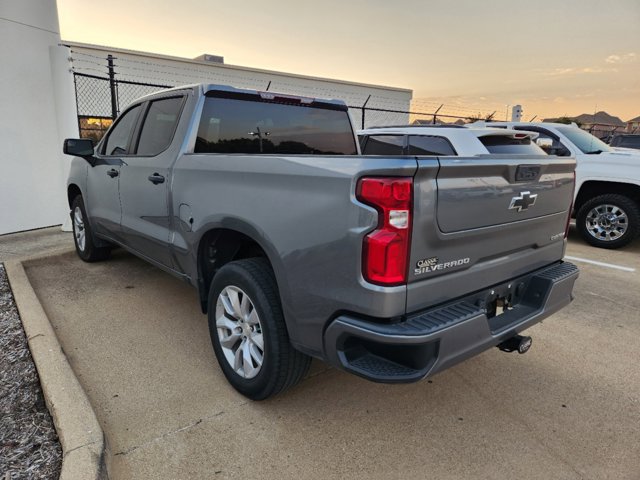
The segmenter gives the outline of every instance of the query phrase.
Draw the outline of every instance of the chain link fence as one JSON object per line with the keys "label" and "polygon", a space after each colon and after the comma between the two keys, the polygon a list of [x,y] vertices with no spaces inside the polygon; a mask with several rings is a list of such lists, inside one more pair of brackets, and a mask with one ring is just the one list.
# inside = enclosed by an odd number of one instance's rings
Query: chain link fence
{"label": "chain link fence", "polygon": [[74,72],[74,76],[79,130],[81,138],[90,138],[97,142],[101,139],[121,110],[138,98],[171,87],[170,85],[153,84],[114,79],[84,73]]}
{"label": "chain link fence", "polygon": [[[190,82],[185,78],[175,78],[186,73],[173,70],[177,67],[162,65],[157,65],[155,70],[150,68],[155,64],[129,59],[119,60],[110,55],[104,58],[84,53],[74,52],[74,75],[79,129],[82,138],[91,138],[98,142],[120,112],[138,98],[165,89]],[[231,78],[222,79],[207,77],[205,71],[193,70],[202,77],[201,81],[223,80],[239,88],[249,88],[261,90],[272,90],[289,94],[322,98],[343,98],[348,106],[356,128],[360,129],[383,126],[406,125],[410,123],[427,124],[463,124],[482,119],[489,119],[492,115],[482,114],[470,114],[466,117],[459,107],[453,110],[455,114],[439,114],[440,107],[428,112],[424,109],[428,106],[415,103],[411,110],[394,109],[392,99],[370,94],[341,92],[330,86],[323,88],[301,85],[288,84],[280,80],[264,84],[257,79],[248,78],[240,82]],[[149,69],[139,75],[149,75],[156,71],[156,77],[162,77],[167,82],[140,81],[132,76],[139,71],[141,66]],[[120,73],[118,69],[124,69],[127,73]],[[224,74],[214,73],[219,76]]]}
{"label": "chain link fence", "polygon": [[[74,74],[79,126],[81,138],[91,138],[98,141],[106,131],[120,112],[138,98],[174,86],[113,79],[76,72]],[[464,124],[481,119],[481,117],[467,116],[439,115],[432,112],[417,112],[406,110],[399,110],[357,106],[348,106],[356,128],[364,128],[384,126],[405,125],[410,123],[423,124]]]}
{"label": "chain link fence", "polygon": [[627,130],[626,125],[620,125],[600,124],[597,123],[593,124],[587,124],[580,127],[586,130],[593,135],[608,143],[610,142],[614,135],[618,134],[629,133]]}

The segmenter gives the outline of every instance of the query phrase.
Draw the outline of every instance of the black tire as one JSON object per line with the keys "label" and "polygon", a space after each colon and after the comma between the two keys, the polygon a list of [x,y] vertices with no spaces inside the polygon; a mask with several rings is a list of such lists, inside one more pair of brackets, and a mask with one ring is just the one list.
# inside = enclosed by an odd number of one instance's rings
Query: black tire
{"label": "black tire", "polygon": [[[77,195],[74,199],[71,205],[71,218],[73,229],[73,235],[76,252],[80,259],[86,262],[95,262],[107,259],[110,255],[111,251],[111,247],[100,247],[96,245],[91,227],[89,223],[82,197],[81,195]],[[77,218],[78,212],[81,216],[80,223]],[[82,238],[82,231],[84,231],[84,235]],[[84,237],[84,242],[81,241]]]}
{"label": "black tire", "polygon": [[[295,385],[302,379],[309,369],[311,358],[295,349],[290,342],[283,315],[276,282],[273,272],[268,262],[261,258],[251,258],[228,263],[217,272],[210,286],[208,301],[208,321],[212,345],[219,364],[229,383],[240,393],[253,400],[263,400],[282,392]],[[216,324],[216,311],[224,308],[223,303],[217,304],[221,294],[228,286],[240,290],[240,299],[245,293],[258,316],[263,349],[262,364],[253,378],[245,378],[237,372],[226,357],[222,347]],[[243,342],[248,342],[247,337],[254,334],[250,333],[235,344],[237,353]],[[224,318],[237,322],[233,317],[225,313]],[[227,343],[225,350],[230,356],[232,350]],[[230,328],[223,332],[231,332]],[[237,326],[238,331],[243,330]]]}
{"label": "black tire", "polygon": [[[636,238],[640,231],[640,209],[637,203],[632,199],[624,195],[618,194],[604,194],[595,197],[585,202],[580,208],[576,216],[576,225],[580,234],[587,243],[597,247],[609,249],[615,249],[620,248],[628,244]],[[626,221],[619,224],[619,229],[624,229],[623,233],[612,231],[613,235],[603,232],[602,233],[594,232],[594,214],[598,210],[604,214],[608,211],[611,212],[611,208],[605,206],[612,206],[622,211],[626,216]]]}

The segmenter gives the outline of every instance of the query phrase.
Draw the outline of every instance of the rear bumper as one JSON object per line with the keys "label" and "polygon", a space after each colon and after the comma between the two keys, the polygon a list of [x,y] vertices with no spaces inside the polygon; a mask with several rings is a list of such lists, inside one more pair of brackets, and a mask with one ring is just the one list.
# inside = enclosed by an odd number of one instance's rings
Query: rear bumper
{"label": "rear bumper", "polygon": [[[405,321],[392,324],[375,323],[349,315],[338,316],[326,329],[324,338],[325,358],[335,366],[373,381],[389,383],[403,383],[416,381],[450,367],[504,341],[546,318],[570,303],[573,299],[572,290],[579,273],[576,266],[567,262],[560,262],[502,284],[493,286],[445,305],[408,315]],[[509,299],[512,307],[500,315],[494,316],[490,313],[496,298]]]}

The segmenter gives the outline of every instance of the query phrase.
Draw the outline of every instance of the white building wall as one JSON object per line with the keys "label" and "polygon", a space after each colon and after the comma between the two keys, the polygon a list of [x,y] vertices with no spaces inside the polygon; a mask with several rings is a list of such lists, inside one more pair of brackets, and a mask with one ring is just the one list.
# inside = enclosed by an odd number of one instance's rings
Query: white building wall
{"label": "white building wall", "polygon": [[62,135],[77,136],[77,124],[73,123],[75,103],[55,103],[61,92],[72,88],[72,77],[68,70],[67,59],[68,53],[60,52],[59,41],[57,9],[55,1],[31,0],[1,0],[0,5],[0,56],[2,63],[0,70],[0,91],[3,97],[0,106],[0,234],[62,224],[65,220],[68,209],[64,187],[69,161],[62,153]]}

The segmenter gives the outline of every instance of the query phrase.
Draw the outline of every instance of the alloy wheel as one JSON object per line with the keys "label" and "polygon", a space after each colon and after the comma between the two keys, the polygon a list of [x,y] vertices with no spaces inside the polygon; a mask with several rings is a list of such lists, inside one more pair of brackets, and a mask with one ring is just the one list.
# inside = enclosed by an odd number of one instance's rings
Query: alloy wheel
{"label": "alloy wheel", "polygon": [[73,222],[73,226],[76,242],[79,250],[84,252],[86,243],[86,232],[82,212],[79,206],[76,206],[74,210]]}
{"label": "alloy wheel", "polygon": [[595,207],[588,212],[585,222],[587,231],[595,238],[602,241],[608,242],[620,239],[626,232],[629,226],[627,214],[618,206],[610,204],[603,204]]}
{"label": "alloy wheel", "polygon": [[264,361],[264,343],[261,322],[257,311],[250,297],[240,288],[233,286],[227,286],[219,294],[216,305],[216,329],[219,342],[226,359],[236,374],[246,379],[254,378],[259,373]]}

